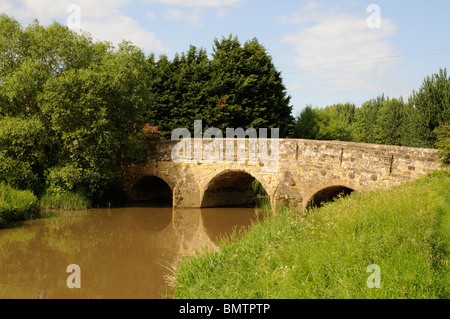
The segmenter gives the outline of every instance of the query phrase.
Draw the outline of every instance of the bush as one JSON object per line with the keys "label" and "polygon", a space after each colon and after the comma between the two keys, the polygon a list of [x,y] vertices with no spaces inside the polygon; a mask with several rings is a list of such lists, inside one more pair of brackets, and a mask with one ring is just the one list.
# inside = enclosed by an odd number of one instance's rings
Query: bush
{"label": "bush", "polygon": [[252,189],[255,193],[257,195],[263,196],[267,196],[268,195],[266,191],[259,181],[256,178],[252,183],[251,185]]}
{"label": "bush", "polygon": [[21,221],[29,219],[36,218],[40,216],[38,201],[37,197],[30,191],[25,191],[17,190],[13,188],[9,185],[2,182],[0,185],[0,225],[4,225],[9,224],[16,221]]}
{"label": "bush", "polygon": [[0,180],[17,189],[24,190],[32,190],[38,193],[45,169],[44,164],[47,160],[42,144],[44,133],[44,127],[41,121],[35,117],[30,118],[8,117],[4,117],[0,119]]}

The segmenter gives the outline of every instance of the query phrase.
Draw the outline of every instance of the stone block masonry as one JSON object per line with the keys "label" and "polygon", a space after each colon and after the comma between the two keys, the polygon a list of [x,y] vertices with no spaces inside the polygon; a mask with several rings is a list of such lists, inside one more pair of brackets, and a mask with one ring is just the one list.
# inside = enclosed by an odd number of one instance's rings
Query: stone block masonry
{"label": "stone block masonry", "polygon": [[[248,203],[251,189],[247,185],[255,178],[260,182],[267,192],[273,208],[282,203],[304,209],[319,194],[327,194],[331,190],[348,190],[362,192],[391,187],[423,176],[430,172],[441,168],[441,163],[437,156],[437,150],[429,149],[333,141],[323,141],[292,139],[279,139],[277,149],[270,152],[278,151],[278,162],[275,169],[267,170],[267,163],[251,160],[247,157],[242,161],[227,161],[225,153],[222,161],[201,161],[190,159],[176,164],[171,157],[172,148],[180,141],[150,141],[147,157],[143,161],[123,168],[121,178],[130,197],[133,198],[133,189],[143,177],[155,176],[165,181],[172,191],[174,208],[195,208],[220,206],[227,203],[238,205]],[[244,139],[246,154],[249,154],[249,139]],[[211,142],[203,140],[202,145],[203,149]],[[222,152],[226,152],[227,142],[225,138]],[[234,139],[235,152],[238,144],[238,139]]]}

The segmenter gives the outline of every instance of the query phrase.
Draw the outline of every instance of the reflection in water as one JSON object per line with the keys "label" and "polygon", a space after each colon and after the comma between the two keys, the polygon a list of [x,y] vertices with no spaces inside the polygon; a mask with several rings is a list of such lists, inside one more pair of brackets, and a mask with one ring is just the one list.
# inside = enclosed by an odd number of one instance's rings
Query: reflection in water
{"label": "reflection in water", "polygon": [[[255,209],[224,208],[173,210],[169,208],[131,207],[114,209],[94,209],[83,213],[77,212],[58,213],[56,217],[26,222],[20,227],[9,229],[0,229],[0,298],[159,298],[170,291],[164,279],[180,256],[188,255],[205,248],[216,249],[219,237],[229,235],[234,228],[248,227],[256,216]],[[67,289],[66,280],[69,275],[66,271],[69,264],[79,264],[81,271],[81,289]]]}

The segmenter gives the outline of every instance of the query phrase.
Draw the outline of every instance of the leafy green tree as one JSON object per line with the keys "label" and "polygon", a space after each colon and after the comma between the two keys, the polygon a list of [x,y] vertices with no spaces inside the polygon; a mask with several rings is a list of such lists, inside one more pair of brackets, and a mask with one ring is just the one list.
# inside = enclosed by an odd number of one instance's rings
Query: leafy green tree
{"label": "leafy green tree", "polygon": [[387,98],[381,105],[376,116],[376,120],[373,133],[374,142],[378,144],[395,145],[404,145],[405,141],[405,134],[407,134],[408,109],[405,105],[402,98],[398,99],[391,99]]}
{"label": "leafy green tree", "polygon": [[229,38],[215,39],[213,57],[211,64],[212,77],[209,94],[213,98],[209,110],[210,114],[208,126],[213,126],[223,130],[228,127],[257,128],[279,128],[281,137],[291,136],[293,128],[292,106],[289,105],[290,99],[283,84],[280,72],[276,70],[271,58],[263,46],[255,39],[248,41],[241,45],[238,39],[230,35]]}
{"label": "leafy green tree", "polygon": [[318,123],[318,128],[317,139],[322,140],[329,140],[352,141],[352,125],[354,121],[355,113],[355,105],[348,103],[346,104],[337,104],[321,109],[317,110],[320,120]]}
{"label": "leafy green tree", "polygon": [[208,108],[208,96],[207,90],[211,77],[208,57],[205,50],[191,46],[188,52],[176,55],[173,61],[169,61],[165,55],[161,56],[159,61],[155,62],[154,56],[149,57],[148,62],[149,66],[148,71],[152,75],[150,79],[150,98],[147,106],[145,118],[150,123],[158,127],[163,138],[170,138],[173,130],[180,127],[184,127],[193,130],[194,119],[205,119],[205,113]]}
{"label": "leafy green tree", "polygon": [[439,155],[445,165],[450,165],[450,125],[446,125],[439,127],[435,132],[437,135],[437,141],[436,146],[439,150],[440,148]]}
{"label": "leafy green tree", "polygon": [[122,164],[134,161],[142,154],[145,148],[142,137],[142,112],[148,100],[149,80],[148,64],[142,51],[129,43],[124,42],[116,49],[103,42],[93,42],[89,35],[76,33],[57,23],[44,27],[36,21],[25,29],[12,18],[0,14],[0,62],[2,66],[0,73],[0,118],[2,125],[0,136],[0,181],[5,181],[18,188],[37,189],[36,185],[48,185],[53,188],[84,193],[91,198],[101,197],[116,181]]}
{"label": "leafy green tree", "polygon": [[440,69],[439,73],[434,74],[425,78],[419,91],[414,91],[408,102],[414,107],[414,112],[412,118],[412,124],[415,129],[413,136],[413,146],[428,147],[434,147],[437,140],[435,130],[441,126],[450,124],[450,77],[448,77],[446,69]]}
{"label": "leafy green tree", "polygon": [[45,183],[44,174],[48,161],[45,151],[45,146],[43,143],[46,134],[42,123],[39,119],[35,117],[27,119],[15,117],[4,117],[0,119],[0,181],[3,181],[15,188],[24,190],[27,189],[32,190],[38,193],[42,191],[41,186]]}
{"label": "leafy green tree", "polygon": [[70,70],[58,77],[53,78],[47,82],[42,98],[42,111],[51,124],[51,129],[60,140],[61,146],[60,159],[58,165],[53,168],[49,176],[49,182],[52,187],[59,187],[73,191],[83,189],[89,197],[99,194],[110,182],[115,180],[122,164],[135,160],[142,149],[143,144],[139,143],[140,135],[135,133],[141,131],[142,123],[136,122],[142,111],[144,103],[143,99],[145,88],[145,73],[142,69],[145,63],[145,59],[141,51],[125,43],[121,45],[118,51],[114,54],[106,56],[99,65],[84,69]]}
{"label": "leafy green tree", "polygon": [[310,106],[307,106],[302,112],[297,119],[294,131],[297,138],[301,138],[323,140],[331,140],[352,141],[352,126],[355,119],[355,105],[348,103],[344,104],[336,104],[319,109],[319,108],[314,109]]}
{"label": "leafy green tree", "polygon": [[296,119],[294,129],[294,137],[304,139],[317,139],[318,133],[318,127],[319,115],[316,111],[311,105],[307,105],[298,116]]}
{"label": "leafy green tree", "polygon": [[376,130],[377,118],[379,110],[381,109],[385,99],[384,95],[375,98],[364,103],[361,107],[356,110],[355,117],[356,122],[354,128],[354,137],[355,141],[365,143],[377,143]]}
{"label": "leafy green tree", "polygon": [[2,66],[0,73],[0,115],[28,115],[40,113],[39,95],[48,79],[59,76],[68,70],[82,68],[98,62],[106,52],[108,45],[101,43],[93,44],[91,38],[86,35],[80,35],[55,22],[47,27],[40,26],[38,21],[23,29],[18,22],[3,14],[0,18],[0,62]]}
{"label": "leafy green tree", "polygon": [[171,62],[166,56],[161,56],[157,62],[152,55],[147,61],[149,66],[147,71],[152,75],[150,81],[150,92],[151,98],[148,103],[145,118],[147,122],[158,127],[163,138],[170,138],[172,131],[177,128],[182,127],[188,128],[192,133],[194,120],[203,120],[203,128],[216,127],[225,132],[226,128],[280,128],[280,136],[287,136],[291,134],[293,123],[291,112],[292,108],[279,72],[275,68],[269,55],[256,39],[241,45],[238,39],[230,37],[220,41],[216,39],[214,45],[214,52],[210,61],[205,50],[191,46],[187,52],[175,56]]}
{"label": "leafy green tree", "polygon": [[171,117],[170,115],[172,110],[176,108],[174,95],[175,93],[175,82],[173,74],[177,73],[173,69],[172,64],[167,57],[168,56],[162,55],[157,62],[153,54],[148,57],[147,62],[148,65],[147,70],[149,77],[149,84],[148,99],[143,116],[143,120],[158,128],[161,132],[161,136],[166,139],[169,138],[172,131]]}

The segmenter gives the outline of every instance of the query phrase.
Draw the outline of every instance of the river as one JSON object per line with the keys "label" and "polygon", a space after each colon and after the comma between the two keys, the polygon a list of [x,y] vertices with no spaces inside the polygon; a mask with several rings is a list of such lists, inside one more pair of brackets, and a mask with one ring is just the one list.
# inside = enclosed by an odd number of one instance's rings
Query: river
{"label": "river", "polygon": [[[171,290],[168,281],[179,259],[205,249],[216,249],[221,236],[228,236],[235,229],[246,229],[259,215],[258,210],[249,208],[180,209],[149,207],[128,207],[109,209],[93,209],[83,212],[60,212],[51,217],[25,222],[14,228],[0,229],[0,298],[37,299],[116,298],[155,299],[170,295]],[[80,269],[73,273],[81,288],[69,288],[67,282],[73,271],[66,268],[73,264],[78,265]]]}

